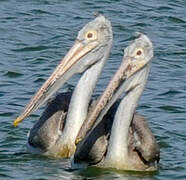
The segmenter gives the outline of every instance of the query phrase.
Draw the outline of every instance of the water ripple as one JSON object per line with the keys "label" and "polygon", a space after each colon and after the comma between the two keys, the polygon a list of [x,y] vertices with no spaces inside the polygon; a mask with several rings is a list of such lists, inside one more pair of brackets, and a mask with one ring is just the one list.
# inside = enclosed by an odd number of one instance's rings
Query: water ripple
{"label": "water ripple", "polygon": [[22,76],[23,76],[23,74],[16,72],[9,71],[5,74],[3,75],[6,76],[9,78],[16,78]]}

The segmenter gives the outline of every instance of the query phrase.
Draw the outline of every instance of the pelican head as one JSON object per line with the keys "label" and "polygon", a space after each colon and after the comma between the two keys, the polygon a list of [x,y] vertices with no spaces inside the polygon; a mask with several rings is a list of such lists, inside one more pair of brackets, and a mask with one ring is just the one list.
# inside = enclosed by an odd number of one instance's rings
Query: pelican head
{"label": "pelican head", "polygon": [[63,86],[65,82],[75,74],[84,72],[90,67],[96,63],[102,60],[106,50],[108,55],[112,42],[112,30],[110,21],[106,19],[103,15],[99,14],[95,19],[84,26],[79,32],[75,42],[71,49],[68,52],[45,83],[41,87],[38,91],[33,97],[20,115],[14,122],[14,126],[16,126],[28,116],[35,110],[47,101],[59,88]]}
{"label": "pelican head", "polygon": [[125,72],[126,78],[129,78],[139,70],[146,66],[149,63],[153,56],[153,48],[152,43],[149,38],[145,35],[141,33],[136,33],[139,37],[136,39],[135,39],[134,43],[133,43],[124,50],[124,58],[123,60]]}

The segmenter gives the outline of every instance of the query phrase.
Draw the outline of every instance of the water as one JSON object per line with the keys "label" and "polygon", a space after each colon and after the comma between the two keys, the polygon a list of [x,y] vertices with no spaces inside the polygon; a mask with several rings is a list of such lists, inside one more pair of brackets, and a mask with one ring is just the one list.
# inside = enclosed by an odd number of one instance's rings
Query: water
{"label": "water", "polygon": [[[182,179],[186,179],[186,125],[185,121],[186,117],[186,17],[186,2],[182,0],[147,1],[143,0],[139,1],[103,0],[84,1],[60,0],[32,0],[28,1],[20,0],[1,0],[0,3],[0,74],[1,79],[0,84],[0,179],[92,179]],[[154,174],[134,173],[128,173],[121,171],[106,170],[91,168],[85,170],[71,171],[68,159],[63,160],[47,158],[48,157],[29,155],[18,155],[14,154],[25,150],[25,145],[28,131],[42,111],[42,108],[31,116],[16,129],[12,125],[13,121],[23,108],[30,98],[52,72],[54,68],[72,45],[77,34],[83,25],[92,19],[94,11],[99,11],[111,20],[114,33],[114,43],[112,48],[112,52],[102,75],[95,90],[95,95],[100,94],[119,65],[123,54],[123,50],[133,38],[136,31],[146,33],[152,40],[154,44],[155,57],[153,59],[151,71],[148,84],[138,106],[138,111],[148,117],[150,126],[160,145],[161,153],[160,168],[158,172]],[[74,86],[78,77],[73,77],[68,84]]]}

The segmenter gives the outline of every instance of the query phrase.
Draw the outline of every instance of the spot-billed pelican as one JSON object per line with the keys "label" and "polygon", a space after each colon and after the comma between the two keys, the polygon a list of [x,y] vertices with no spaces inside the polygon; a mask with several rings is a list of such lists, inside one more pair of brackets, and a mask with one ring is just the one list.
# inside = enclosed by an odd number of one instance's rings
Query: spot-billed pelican
{"label": "spot-billed pelican", "polygon": [[[159,147],[144,117],[135,113],[136,108],[140,97],[145,87],[149,72],[152,56],[153,58],[153,47],[149,38],[145,34],[140,33],[138,38],[130,45],[126,48],[122,63],[107,87],[90,114],[84,122],[75,142],[78,143],[77,148],[72,161],[72,168],[78,168],[93,165],[102,167],[133,171],[153,171],[157,170],[157,163],[159,160]],[[125,91],[125,95],[118,106],[112,104],[121,96]]]}
{"label": "spot-billed pelican", "polygon": [[[63,100],[71,101],[69,106],[60,107],[60,111],[64,111],[64,113],[54,113],[55,110],[58,111],[59,107],[55,109],[54,105],[50,105],[33,127],[30,132],[28,140],[28,152],[41,153],[51,156],[58,157],[69,157],[74,154],[76,146],[75,145],[75,140],[81,126],[87,115],[88,106],[94,89],[99,76],[108,57],[112,43],[113,37],[111,23],[102,15],[99,13],[95,19],[84,26],[79,32],[75,43],[60,63],[52,74],[30,101],[21,114],[14,122],[14,126],[16,126],[34,111],[43,104],[61,87],[75,74],[79,73],[83,73],[73,93],[73,94],[70,100],[68,96],[65,100],[64,95],[60,97]],[[67,117],[64,115],[67,111],[68,109]],[[62,118],[66,117],[66,119]]]}

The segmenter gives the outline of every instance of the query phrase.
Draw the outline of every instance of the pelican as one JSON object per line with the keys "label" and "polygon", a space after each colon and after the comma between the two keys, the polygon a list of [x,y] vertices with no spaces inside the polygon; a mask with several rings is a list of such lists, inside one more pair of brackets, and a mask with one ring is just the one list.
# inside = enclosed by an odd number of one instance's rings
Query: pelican
{"label": "pelican", "polygon": [[[71,78],[74,74],[83,73],[78,83],[73,92],[72,97],[70,93],[63,94],[55,98],[49,105],[41,117],[32,128],[29,134],[27,147],[28,152],[39,153],[55,157],[69,157],[74,154],[76,146],[75,145],[75,140],[81,126],[87,115],[88,107],[92,94],[99,76],[108,57],[112,43],[113,36],[111,24],[103,15],[97,14],[95,19],[84,26],[79,32],[75,43],[48,79],[42,86],[30,101],[23,111],[14,122],[14,126],[16,126],[40,106],[48,101],[51,96]],[[65,101],[60,104],[59,101]]]}
{"label": "pelican", "polygon": [[[77,146],[76,151],[72,160],[72,168],[77,168],[89,166],[96,166],[131,171],[155,171],[159,167],[157,166],[159,159],[159,147],[151,131],[148,126],[146,118],[135,113],[136,108],[140,97],[145,87],[149,72],[152,56],[153,58],[153,47],[151,41],[146,35],[139,33],[139,37],[130,45],[125,50],[124,58],[120,67],[113,77],[106,89],[98,101],[90,114],[82,126],[76,139]],[[116,101],[125,91],[125,97],[119,102],[115,103]]]}

